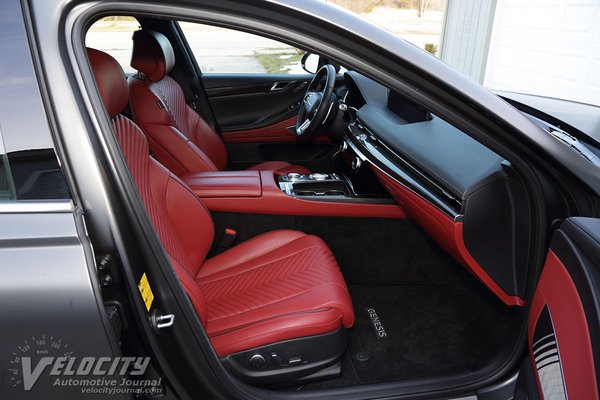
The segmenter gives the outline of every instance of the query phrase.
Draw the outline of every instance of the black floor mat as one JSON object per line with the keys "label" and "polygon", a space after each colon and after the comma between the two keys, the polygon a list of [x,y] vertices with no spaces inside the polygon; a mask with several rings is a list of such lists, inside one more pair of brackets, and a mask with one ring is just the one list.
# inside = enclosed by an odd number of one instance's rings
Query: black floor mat
{"label": "black floor mat", "polygon": [[[518,314],[523,310],[507,307],[446,253],[410,219],[335,218],[214,213],[217,234],[227,227],[238,229],[238,242],[273,229],[295,229],[320,236],[328,245],[336,257],[349,288],[356,314],[356,322],[351,332],[348,356],[343,363],[341,376],[335,379],[307,384],[301,390],[333,388],[361,383],[369,383],[426,378],[437,378],[454,374],[474,372],[490,364],[495,357],[507,351]],[[375,313],[387,336],[380,339],[372,321]]]}
{"label": "black floor mat", "polygon": [[352,329],[349,353],[359,383],[369,383],[432,377],[472,372],[487,365],[498,350],[508,330],[512,311],[491,297],[462,282],[449,286],[443,285],[401,286],[375,286],[353,285],[349,286],[355,309],[356,323]]}

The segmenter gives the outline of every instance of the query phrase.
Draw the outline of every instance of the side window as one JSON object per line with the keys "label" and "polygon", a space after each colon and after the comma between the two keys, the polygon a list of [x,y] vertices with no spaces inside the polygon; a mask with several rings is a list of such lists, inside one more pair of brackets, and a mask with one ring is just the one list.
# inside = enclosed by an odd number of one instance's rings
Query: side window
{"label": "side window", "polygon": [[32,143],[11,151],[7,151],[0,139],[0,201],[15,200],[47,200],[66,199],[70,198],[69,190],[63,173],[53,148],[35,148]]}
{"label": "side window", "polygon": [[179,24],[194,55],[199,66],[203,73],[233,73],[280,74],[306,74],[301,65],[301,59],[305,52],[299,49],[277,41],[259,36],[235,30],[194,23],[180,22]]}
{"label": "side window", "polygon": [[85,38],[86,46],[105,52],[109,54],[118,61],[125,73],[135,73],[135,70],[130,66],[131,54],[133,45],[132,40],[132,33],[140,28],[140,24],[134,17],[124,16],[108,16],[100,19],[93,24],[88,31]]}
{"label": "side window", "polygon": [[25,30],[22,24],[21,10],[18,2],[8,2],[3,9],[3,29],[10,39],[3,42],[3,52],[11,56],[0,58],[0,201],[17,200],[35,200],[68,199],[70,195],[68,187],[57,157],[35,74]]}
{"label": "side window", "polygon": [[0,201],[5,200],[11,200],[16,198],[15,194],[14,185],[8,162],[8,157],[7,157],[2,138],[0,132]]}

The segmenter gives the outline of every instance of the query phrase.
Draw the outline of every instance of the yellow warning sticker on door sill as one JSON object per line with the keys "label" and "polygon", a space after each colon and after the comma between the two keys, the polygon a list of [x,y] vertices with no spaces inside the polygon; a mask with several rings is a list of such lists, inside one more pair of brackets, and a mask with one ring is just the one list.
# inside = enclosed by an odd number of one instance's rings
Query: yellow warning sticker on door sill
{"label": "yellow warning sticker on door sill", "polygon": [[154,298],[149,282],[145,273],[143,273],[143,274],[138,285],[138,288],[140,292],[147,309],[149,312]]}

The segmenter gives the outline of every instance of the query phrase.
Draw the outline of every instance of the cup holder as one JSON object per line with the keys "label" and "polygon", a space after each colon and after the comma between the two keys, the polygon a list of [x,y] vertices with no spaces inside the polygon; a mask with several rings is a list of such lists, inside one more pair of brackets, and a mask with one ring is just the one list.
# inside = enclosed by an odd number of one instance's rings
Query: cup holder
{"label": "cup holder", "polygon": [[280,186],[284,192],[291,196],[306,197],[352,197],[351,192],[345,180],[343,180],[337,176],[332,175],[327,179],[322,180],[312,179],[299,179],[295,181],[290,181],[288,175],[288,179],[280,178]]}

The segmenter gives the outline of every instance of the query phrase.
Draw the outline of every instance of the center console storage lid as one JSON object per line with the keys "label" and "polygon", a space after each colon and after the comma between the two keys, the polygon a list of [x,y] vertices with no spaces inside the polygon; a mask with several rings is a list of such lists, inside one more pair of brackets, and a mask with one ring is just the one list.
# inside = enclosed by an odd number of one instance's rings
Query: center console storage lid
{"label": "center console storage lid", "polygon": [[194,192],[199,198],[246,197],[261,197],[262,193],[262,186],[259,171],[218,171],[216,172],[198,172],[185,175],[182,179]]}

